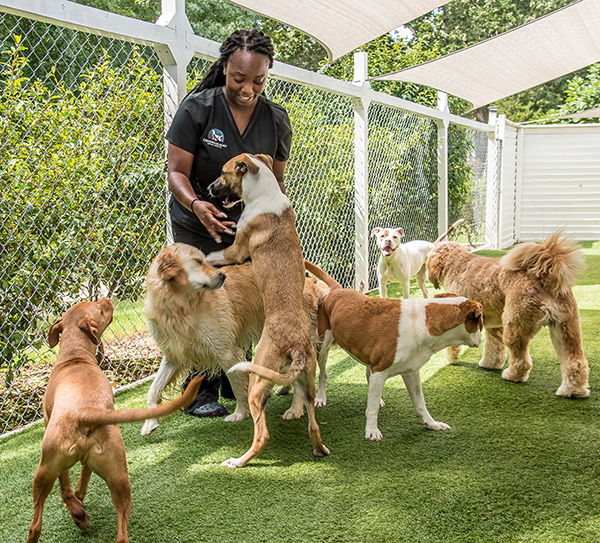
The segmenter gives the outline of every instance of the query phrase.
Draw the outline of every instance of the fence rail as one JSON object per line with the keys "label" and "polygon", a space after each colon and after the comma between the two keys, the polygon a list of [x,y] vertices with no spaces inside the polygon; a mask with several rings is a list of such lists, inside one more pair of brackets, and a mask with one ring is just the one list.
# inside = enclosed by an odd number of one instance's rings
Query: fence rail
{"label": "fence rail", "polygon": [[[10,432],[39,417],[43,393],[54,353],[45,345],[48,326],[74,301],[110,293],[116,304],[115,320],[106,333],[102,366],[118,388],[155,372],[160,355],[146,329],[142,313],[145,272],[151,260],[166,243],[165,129],[189,83],[201,76],[218,52],[218,44],[194,35],[183,11],[183,0],[164,3],[170,8],[157,24],[134,20],[74,3],[56,0],[0,0],[0,125],[1,183],[0,210],[2,269],[0,273],[0,434]],[[434,239],[445,224],[459,217],[468,218],[470,241],[484,243],[495,193],[488,193],[489,175],[496,176],[497,147],[493,127],[373,91],[365,81],[346,82],[276,62],[267,90],[269,97],[287,108],[295,134],[286,179],[305,256],[320,264],[346,286],[364,284],[374,288],[377,253],[368,231],[376,226],[403,226],[409,239]],[[448,194],[447,202],[437,197],[448,192],[448,175],[468,177],[465,194]],[[453,164],[439,153],[458,140],[467,152],[461,163]]]}

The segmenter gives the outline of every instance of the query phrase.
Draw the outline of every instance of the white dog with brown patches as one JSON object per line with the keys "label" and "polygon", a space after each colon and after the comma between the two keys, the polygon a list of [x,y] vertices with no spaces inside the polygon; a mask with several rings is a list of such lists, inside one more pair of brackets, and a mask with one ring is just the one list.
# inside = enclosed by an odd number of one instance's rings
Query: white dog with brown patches
{"label": "white dog with brown patches", "polygon": [[[319,356],[319,366],[323,367],[330,346],[333,340],[357,361],[367,366],[367,374],[369,391],[366,415],[367,420],[365,438],[375,441],[382,440],[382,434],[378,428],[377,421],[384,384],[389,377],[401,375],[417,413],[428,429],[447,430],[451,427],[432,418],[425,405],[419,371],[434,353],[447,347],[466,344],[471,347],[479,347],[483,325],[483,316],[481,304],[463,297],[450,296],[431,299],[411,299],[405,300],[372,298],[351,289],[345,289],[319,268],[309,262],[305,262],[306,269],[329,286],[330,290],[321,303],[318,315],[319,338],[323,342]],[[319,396],[326,397],[320,380]]]}
{"label": "white dog with brown patches", "polygon": [[304,398],[309,422],[309,433],[316,457],[330,454],[322,442],[314,411],[316,362],[316,356],[312,341],[310,320],[303,309],[303,289],[305,281],[304,263],[295,224],[295,216],[287,196],[282,193],[272,170],[272,160],[270,156],[241,154],[224,164],[221,177],[209,186],[211,193],[222,197],[232,195],[243,200],[246,205],[238,222],[234,244],[222,251],[211,253],[206,261],[213,265],[241,263],[250,257],[253,263],[255,276],[263,297],[265,316],[263,332],[256,348],[255,363],[237,363],[231,370],[252,372],[248,396],[249,407],[254,421],[254,439],[251,447],[241,458],[231,458],[222,464],[231,467],[241,467],[259,453],[269,437],[265,415],[265,405],[274,382],[285,387],[293,383],[295,392]]}

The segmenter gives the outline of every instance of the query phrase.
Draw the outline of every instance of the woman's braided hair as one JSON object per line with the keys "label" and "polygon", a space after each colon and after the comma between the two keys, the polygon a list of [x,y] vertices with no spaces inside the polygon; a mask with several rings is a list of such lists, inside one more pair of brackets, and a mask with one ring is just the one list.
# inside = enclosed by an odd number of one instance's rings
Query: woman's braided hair
{"label": "woman's braided hair", "polygon": [[265,55],[269,60],[269,68],[272,68],[273,64],[274,49],[270,37],[257,29],[248,30],[246,29],[239,29],[232,33],[222,44],[220,48],[221,57],[213,63],[203,78],[194,90],[189,94],[194,94],[203,90],[225,85],[225,76],[223,72],[223,64],[238,50],[246,50],[250,52]]}

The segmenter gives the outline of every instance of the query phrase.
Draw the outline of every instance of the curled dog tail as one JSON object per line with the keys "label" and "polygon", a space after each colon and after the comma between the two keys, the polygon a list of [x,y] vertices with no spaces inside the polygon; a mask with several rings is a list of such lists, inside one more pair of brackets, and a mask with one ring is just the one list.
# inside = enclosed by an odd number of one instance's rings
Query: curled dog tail
{"label": "curled dog tail", "polygon": [[560,231],[551,235],[539,244],[534,242],[523,243],[507,253],[500,261],[501,266],[510,271],[521,271],[535,276],[551,294],[563,294],[570,290],[577,278],[579,273],[585,266],[585,262],[582,250],[576,243],[562,236]]}
{"label": "curled dog tail", "polygon": [[190,405],[196,396],[204,375],[193,377],[184,393],[179,398],[152,408],[128,409],[113,410],[90,406],[83,409],[79,413],[81,424],[88,425],[101,425],[116,424],[140,421],[152,418],[161,418]]}
{"label": "curled dog tail", "polygon": [[343,288],[337,281],[322,270],[317,266],[310,262],[305,259],[305,269],[314,275],[319,279],[325,283],[332,289],[335,288]]}
{"label": "curled dog tail", "polygon": [[433,242],[437,243],[441,241],[446,237],[455,229],[466,220],[464,219],[459,219],[454,223],[442,234]]}
{"label": "curled dog tail", "polygon": [[261,365],[248,362],[244,362],[238,363],[231,367],[227,372],[240,371],[247,371],[253,373],[278,385],[283,386],[290,386],[298,377],[306,365],[307,356],[305,351],[295,350],[290,353],[292,360],[291,366],[287,372],[281,373],[265,367]]}

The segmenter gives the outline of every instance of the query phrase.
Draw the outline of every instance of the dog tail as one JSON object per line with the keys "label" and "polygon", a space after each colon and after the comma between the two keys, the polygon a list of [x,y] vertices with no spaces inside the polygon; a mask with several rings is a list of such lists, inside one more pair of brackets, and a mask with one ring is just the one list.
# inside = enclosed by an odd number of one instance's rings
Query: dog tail
{"label": "dog tail", "polygon": [[335,288],[343,288],[337,281],[322,270],[317,266],[309,261],[305,260],[305,269],[314,275],[319,279],[325,283],[332,289]]}
{"label": "dog tail", "polygon": [[551,235],[541,243],[529,242],[519,245],[510,251],[501,259],[500,264],[509,271],[520,271],[535,276],[549,292],[555,295],[564,294],[569,291],[576,281],[579,273],[585,266],[585,260],[580,246],[563,236],[561,230]]}
{"label": "dog tail", "polygon": [[437,243],[441,241],[445,238],[455,229],[466,220],[464,219],[459,219],[454,223],[442,234],[433,242]]}
{"label": "dog tail", "polygon": [[196,396],[201,383],[205,376],[201,375],[193,378],[182,395],[178,398],[167,403],[161,404],[152,408],[128,409],[113,410],[90,406],[80,411],[81,424],[89,425],[101,425],[116,424],[140,421],[152,418],[161,418],[188,406],[192,403]]}
{"label": "dog tail", "polygon": [[290,353],[292,363],[288,371],[283,374],[265,367],[261,365],[248,362],[240,362],[231,367],[227,372],[240,371],[245,371],[253,373],[278,385],[283,386],[289,386],[297,379],[301,372],[305,368],[306,362],[306,352],[302,351],[297,351]]}

